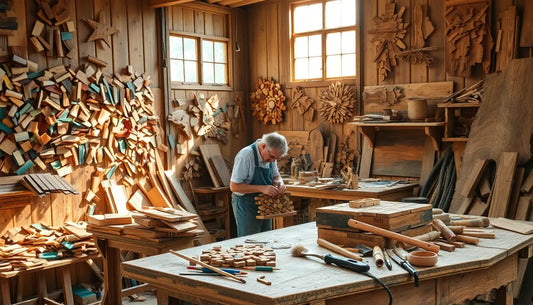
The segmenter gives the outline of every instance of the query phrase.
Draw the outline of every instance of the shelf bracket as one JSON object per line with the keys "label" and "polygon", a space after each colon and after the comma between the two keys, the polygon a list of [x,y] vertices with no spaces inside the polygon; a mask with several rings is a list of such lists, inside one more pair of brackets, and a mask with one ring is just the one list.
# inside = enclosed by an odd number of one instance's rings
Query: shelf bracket
{"label": "shelf bracket", "polygon": [[376,136],[377,128],[373,126],[358,126],[360,133],[367,139],[369,143],[371,148],[374,148],[375,144],[375,140]]}
{"label": "shelf bracket", "polygon": [[433,127],[426,127],[424,128],[425,134],[429,137],[432,143],[434,151],[439,151],[440,143],[440,136],[439,127],[431,126]]}

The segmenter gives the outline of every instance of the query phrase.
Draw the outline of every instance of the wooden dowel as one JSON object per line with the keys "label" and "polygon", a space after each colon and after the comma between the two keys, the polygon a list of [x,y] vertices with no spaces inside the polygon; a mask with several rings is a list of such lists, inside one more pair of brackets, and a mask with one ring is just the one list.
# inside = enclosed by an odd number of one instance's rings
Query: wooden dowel
{"label": "wooden dowel", "polygon": [[317,241],[318,245],[319,245],[332,251],[342,255],[346,257],[361,261],[362,261],[362,257],[358,255],[340,247],[323,239],[319,238]]}
{"label": "wooden dowel", "polygon": [[462,235],[467,236],[479,238],[495,239],[495,233],[491,232],[463,232]]}
{"label": "wooden dowel", "polygon": [[450,230],[440,219],[433,219],[433,220],[432,224],[434,228],[438,230],[446,240],[451,241],[456,241],[456,237],[455,233]]}
{"label": "wooden dowel", "polygon": [[487,227],[490,223],[489,219],[487,217],[484,217],[475,219],[459,220],[452,220],[451,225],[457,226],[457,225],[469,227]]}
{"label": "wooden dowel", "polygon": [[449,228],[453,233],[457,234],[461,234],[463,233],[464,227],[462,226],[448,226],[448,230]]}
{"label": "wooden dowel", "polygon": [[169,252],[177,256],[197,264],[201,266],[209,269],[215,272],[220,274],[234,279],[242,283],[246,283],[247,282],[243,279],[224,271],[216,267],[210,265],[199,260],[189,257],[186,256],[177,252],[177,251],[170,250]]}
{"label": "wooden dowel", "polygon": [[378,246],[374,246],[373,251],[373,256],[375,263],[377,267],[382,267],[384,263],[384,255],[382,249]]}
{"label": "wooden dowel", "polygon": [[458,241],[452,242],[448,241],[444,239],[440,239],[437,241],[449,244],[455,246],[457,248],[463,248],[465,247],[465,243],[463,242]]}
{"label": "wooden dowel", "polygon": [[440,247],[440,249],[444,250],[445,251],[451,252],[455,251],[455,246],[444,242],[437,241],[433,241],[433,243],[434,243]]}
{"label": "wooden dowel", "polygon": [[386,237],[390,238],[422,248],[422,249],[437,253],[439,252],[439,246],[415,239],[404,235],[387,230],[359,221],[352,219],[348,220],[348,226],[358,229],[366,231]]}
{"label": "wooden dowel", "polygon": [[461,235],[457,235],[457,241],[463,242],[469,244],[477,245],[479,242],[479,238],[469,236]]}
{"label": "wooden dowel", "polygon": [[413,237],[414,238],[423,241],[430,241],[435,240],[439,238],[441,233],[438,231],[432,231],[427,233]]}

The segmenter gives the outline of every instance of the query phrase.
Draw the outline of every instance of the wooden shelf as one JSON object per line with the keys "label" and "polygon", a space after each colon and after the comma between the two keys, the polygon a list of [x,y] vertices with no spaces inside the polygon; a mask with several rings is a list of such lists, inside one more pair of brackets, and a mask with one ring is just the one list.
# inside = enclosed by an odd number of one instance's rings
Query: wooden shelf
{"label": "wooden shelf", "polygon": [[441,136],[441,127],[445,126],[446,122],[390,122],[386,123],[378,122],[350,122],[349,125],[357,126],[362,135],[367,139],[373,149],[375,145],[375,139],[377,130],[382,129],[388,128],[393,129],[419,129],[424,130],[424,133],[431,139],[434,151],[439,151],[440,142]]}
{"label": "wooden shelf", "polygon": [[443,142],[467,142],[468,140],[468,138],[466,137],[447,137],[442,139]]}
{"label": "wooden shelf", "polygon": [[214,234],[210,234],[215,238],[223,237],[226,239],[230,239],[230,211],[231,193],[228,187],[195,187],[193,190],[198,197],[202,197],[204,204],[201,199],[197,205],[197,210],[200,217],[204,222],[209,221],[216,221],[217,227],[212,227],[210,231],[217,230]]}
{"label": "wooden shelf", "polygon": [[257,214],[256,219],[272,219],[280,217],[285,217],[292,216],[297,214],[297,211],[294,211],[290,212],[277,214],[267,215],[258,215]]}
{"label": "wooden shelf", "polygon": [[479,102],[475,103],[440,103],[436,106],[438,106],[438,108],[479,108],[480,104]]}

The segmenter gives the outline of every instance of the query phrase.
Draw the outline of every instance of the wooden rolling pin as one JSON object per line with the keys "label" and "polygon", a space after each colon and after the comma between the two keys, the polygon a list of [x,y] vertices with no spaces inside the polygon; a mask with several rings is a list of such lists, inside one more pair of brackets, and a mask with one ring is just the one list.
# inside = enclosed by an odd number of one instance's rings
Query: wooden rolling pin
{"label": "wooden rolling pin", "polygon": [[318,246],[319,245],[332,251],[342,255],[346,257],[360,261],[364,260],[360,256],[334,244],[327,241],[323,239],[322,240],[321,238],[317,239]]}
{"label": "wooden rolling pin", "polygon": [[366,231],[396,240],[402,242],[407,243],[432,252],[438,253],[440,248],[439,246],[426,242],[415,239],[407,236],[384,229],[353,219],[351,219],[347,222],[349,226],[357,229]]}

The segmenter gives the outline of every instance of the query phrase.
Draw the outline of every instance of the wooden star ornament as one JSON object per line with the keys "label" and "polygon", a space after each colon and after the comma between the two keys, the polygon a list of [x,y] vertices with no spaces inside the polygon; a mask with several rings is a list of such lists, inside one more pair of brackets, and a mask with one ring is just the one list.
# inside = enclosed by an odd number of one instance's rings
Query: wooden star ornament
{"label": "wooden star ornament", "polygon": [[108,25],[103,22],[104,18],[104,13],[100,11],[99,21],[94,20],[86,18],[84,20],[94,31],[88,39],[88,41],[92,41],[99,40],[103,41],[111,49],[111,36],[115,34],[119,33],[119,30]]}

